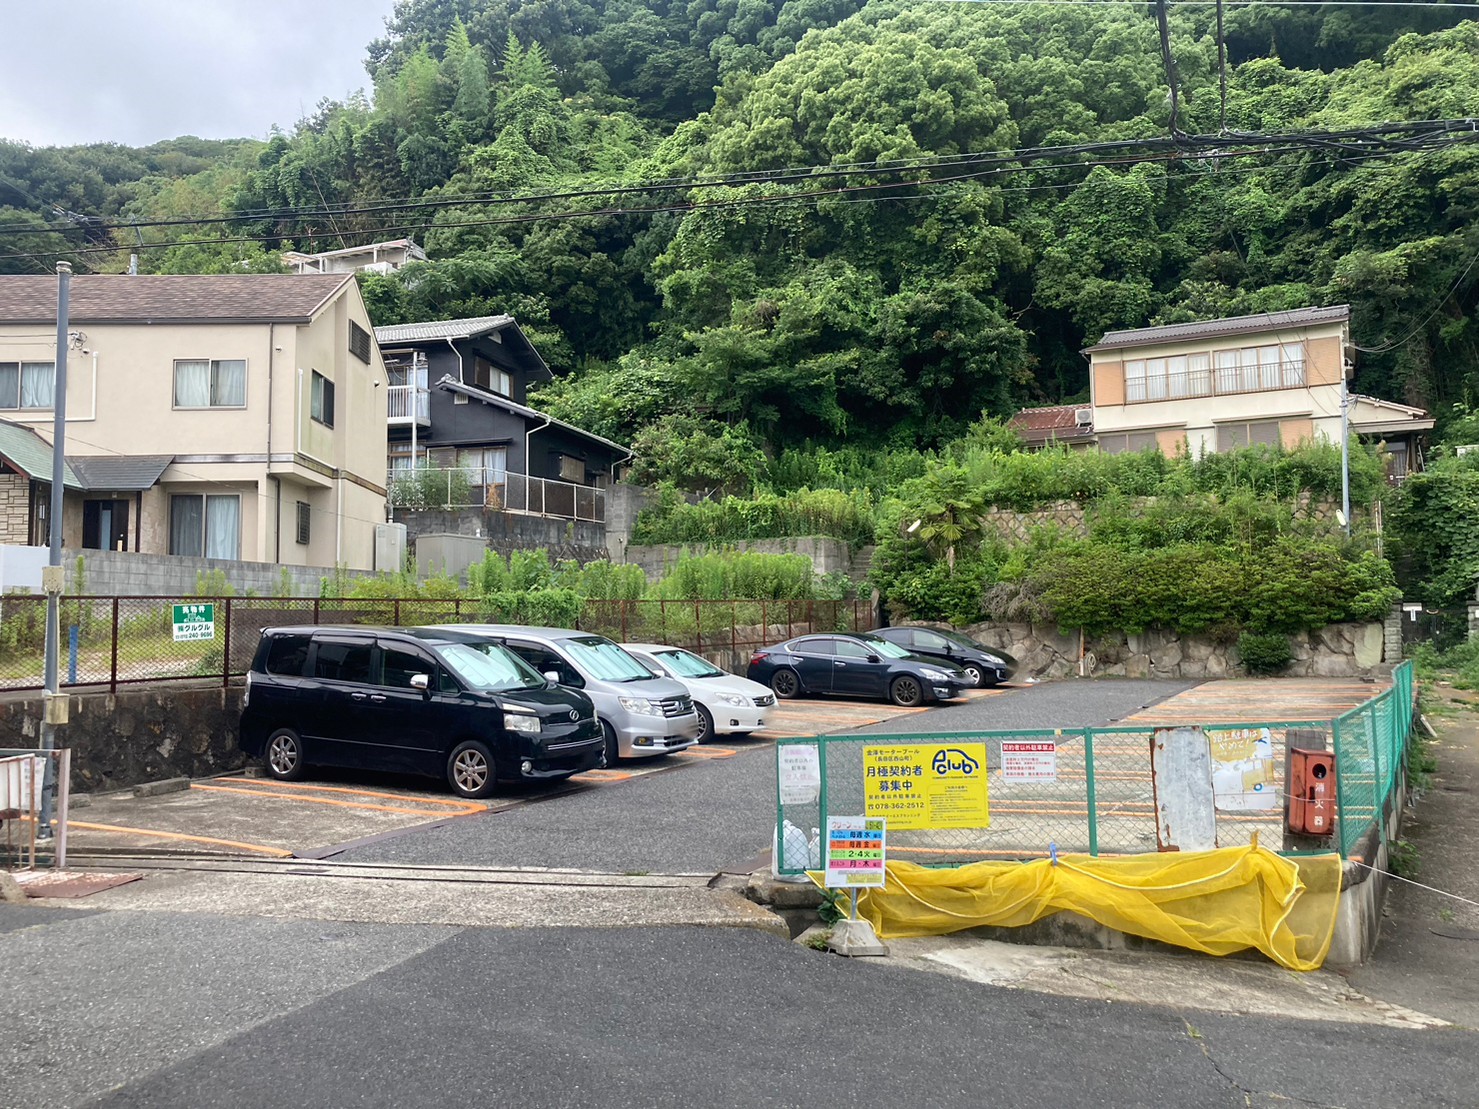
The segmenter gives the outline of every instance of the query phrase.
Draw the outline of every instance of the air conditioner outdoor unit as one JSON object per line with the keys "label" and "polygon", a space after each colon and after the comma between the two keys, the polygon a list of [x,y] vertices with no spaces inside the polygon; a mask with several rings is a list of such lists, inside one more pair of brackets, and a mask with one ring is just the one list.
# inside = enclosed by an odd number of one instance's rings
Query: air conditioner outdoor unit
{"label": "air conditioner outdoor unit", "polygon": [[1076,426],[1083,427],[1092,425],[1093,419],[1093,412],[1091,408],[1080,408],[1075,411],[1074,416]]}

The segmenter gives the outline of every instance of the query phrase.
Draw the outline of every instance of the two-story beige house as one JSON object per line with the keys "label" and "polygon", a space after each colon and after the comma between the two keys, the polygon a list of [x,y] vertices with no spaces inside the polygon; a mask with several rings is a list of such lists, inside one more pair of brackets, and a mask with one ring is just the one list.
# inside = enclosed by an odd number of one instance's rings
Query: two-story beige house
{"label": "two-story beige house", "polygon": [[[65,546],[367,570],[373,566],[375,526],[385,520],[386,372],[353,275],[242,275],[78,275],[71,280],[66,428]],[[46,542],[56,348],[56,278],[4,275],[0,290],[0,543]]]}
{"label": "two-story beige house", "polygon": [[[1168,455],[1184,449],[1194,456],[1251,444],[1292,445],[1321,438],[1338,443],[1341,438],[1342,381],[1352,370],[1349,306],[1340,305],[1109,332],[1084,352],[1090,359],[1092,427],[1100,449],[1111,452],[1157,447]],[[1351,393],[1348,404],[1351,433],[1381,440],[1390,454],[1394,476],[1405,474],[1415,463],[1418,437],[1434,425],[1424,410]]]}

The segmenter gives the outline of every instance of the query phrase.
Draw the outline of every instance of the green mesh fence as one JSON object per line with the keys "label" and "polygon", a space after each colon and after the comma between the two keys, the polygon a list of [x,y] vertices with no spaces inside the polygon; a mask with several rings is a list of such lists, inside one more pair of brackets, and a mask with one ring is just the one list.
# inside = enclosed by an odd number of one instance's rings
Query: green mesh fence
{"label": "green mesh fence", "polygon": [[[928,865],[949,866],[984,860],[1029,860],[1057,851],[1112,855],[1159,851],[1151,751],[1156,725],[1100,728],[796,737],[777,742],[777,871],[791,875],[820,865],[820,844],[827,817],[866,813],[870,749],[914,747],[984,749],[990,820],[980,826],[888,831],[889,857]],[[1413,687],[1411,663],[1404,663],[1394,675],[1392,688],[1336,720],[1200,724],[1213,751],[1255,751],[1257,757],[1214,764],[1216,845],[1245,846],[1255,839],[1276,851],[1282,844],[1287,796],[1286,752],[1290,747],[1334,751],[1337,759],[1338,848],[1347,854],[1389,799],[1405,766]],[[1051,744],[1052,774],[1039,780],[1024,779],[1020,762],[1009,768],[1003,751],[1022,744]],[[813,764],[820,782],[812,795],[784,777],[781,767],[798,762]]]}
{"label": "green mesh fence", "polygon": [[1337,837],[1341,853],[1349,856],[1374,825],[1384,834],[1389,805],[1405,771],[1413,716],[1414,666],[1409,660],[1395,669],[1391,688],[1332,721],[1338,807]]}

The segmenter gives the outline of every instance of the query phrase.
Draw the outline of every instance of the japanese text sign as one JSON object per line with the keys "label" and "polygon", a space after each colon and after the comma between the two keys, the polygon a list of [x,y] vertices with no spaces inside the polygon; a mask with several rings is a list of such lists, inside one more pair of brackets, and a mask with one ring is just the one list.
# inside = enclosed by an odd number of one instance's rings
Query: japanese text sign
{"label": "japanese text sign", "polygon": [[874,817],[828,817],[825,885],[830,888],[882,887],[885,883],[885,857],[886,819]]}
{"label": "japanese text sign", "polygon": [[987,747],[982,743],[938,744],[867,746],[863,752],[864,793],[866,816],[885,816],[894,830],[957,828],[984,828],[989,826]]}

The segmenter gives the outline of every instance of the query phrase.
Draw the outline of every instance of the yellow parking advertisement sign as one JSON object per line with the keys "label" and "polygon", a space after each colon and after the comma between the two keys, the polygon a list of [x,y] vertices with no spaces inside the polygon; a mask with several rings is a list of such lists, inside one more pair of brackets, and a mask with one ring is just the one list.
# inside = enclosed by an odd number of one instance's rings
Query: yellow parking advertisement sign
{"label": "yellow parking advertisement sign", "polygon": [[867,746],[863,750],[865,815],[887,818],[889,830],[904,830],[989,827],[988,770],[986,744],[977,743],[938,743],[918,745]]}

